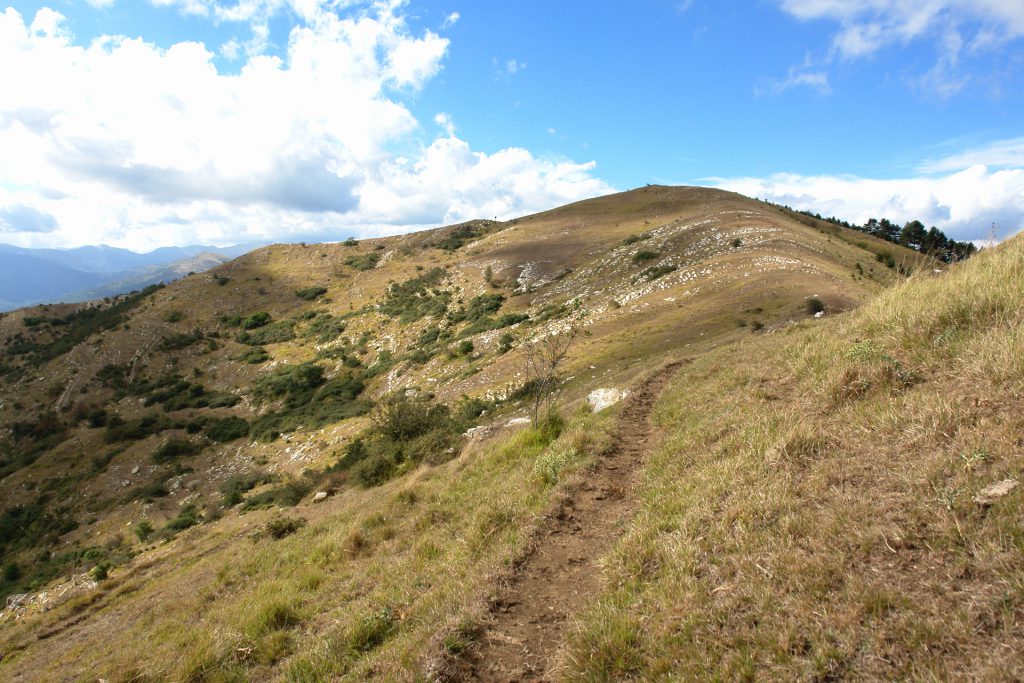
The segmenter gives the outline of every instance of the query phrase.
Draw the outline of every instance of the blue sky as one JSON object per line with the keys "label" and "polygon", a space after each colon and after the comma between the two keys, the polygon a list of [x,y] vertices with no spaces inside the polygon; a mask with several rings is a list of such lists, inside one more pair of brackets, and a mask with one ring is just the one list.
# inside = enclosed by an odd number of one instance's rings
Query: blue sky
{"label": "blue sky", "polygon": [[481,216],[505,218],[645,183],[713,185],[857,221],[873,216],[925,220],[962,239],[981,239],[995,222],[1003,236],[1021,229],[1024,211],[1024,4],[1015,0],[809,0],[467,3],[455,1],[175,0],[14,2],[0,18],[0,238],[26,246],[68,246],[103,242],[140,249],[175,243],[315,239],[400,232]]}

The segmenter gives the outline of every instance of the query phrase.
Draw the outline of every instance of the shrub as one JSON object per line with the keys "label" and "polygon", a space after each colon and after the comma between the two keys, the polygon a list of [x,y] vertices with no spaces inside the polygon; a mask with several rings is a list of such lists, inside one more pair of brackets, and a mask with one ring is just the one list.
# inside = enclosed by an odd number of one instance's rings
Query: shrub
{"label": "shrub", "polygon": [[271,321],[271,317],[269,313],[265,312],[257,312],[244,319],[242,322],[243,329],[248,330],[256,329],[268,325]]}
{"label": "shrub", "polygon": [[282,343],[294,339],[294,322],[290,321],[279,321],[274,323],[265,325],[257,329],[249,331],[243,331],[236,336],[236,341],[243,344],[254,346],[260,346],[268,344]]}
{"label": "shrub", "polygon": [[267,361],[270,357],[269,353],[262,347],[257,346],[244,350],[238,357],[238,361],[248,364],[259,364]]}
{"label": "shrub", "polygon": [[316,338],[320,343],[325,343],[333,340],[342,334],[346,330],[346,325],[343,318],[329,314],[324,314],[317,317],[304,332],[304,336]]}
{"label": "shrub", "polygon": [[195,505],[189,504],[182,509],[178,516],[168,521],[164,528],[165,532],[171,533],[183,530],[199,524],[201,520],[201,516]]}
{"label": "shrub", "polygon": [[203,446],[198,443],[181,439],[173,438],[165,442],[153,452],[152,457],[155,462],[160,463],[169,462],[177,458],[190,456],[195,454],[202,450]]}
{"label": "shrub", "polygon": [[403,322],[413,322],[425,316],[441,317],[446,311],[452,295],[436,288],[444,280],[445,272],[442,268],[434,268],[421,275],[403,282],[390,285],[384,301],[380,306],[380,311]]}
{"label": "shrub", "polygon": [[498,341],[497,352],[499,354],[503,354],[511,350],[513,344],[516,338],[510,333],[503,333]]}
{"label": "shrub", "polygon": [[327,288],[320,286],[311,286],[304,288],[295,291],[295,294],[298,298],[306,300],[314,300],[327,292]]}
{"label": "shrub", "polygon": [[814,297],[807,300],[805,305],[808,315],[814,315],[825,310],[825,305],[818,297]]}
{"label": "shrub", "polygon": [[641,250],[632,255],[632,259],[634,263],[639,263],[658,258],[660,254],[658,252],[646,250]]}
{"label": "shrub", "polygon": [[144,519],[137,523],[134,528],[134,532],[135,534],[141,542],[146,542],[151,536],[154,530],[150,522]]}
{"label": "shrub", "polygon": [[451,421],[449,408],[442,404],[433,405],[424,400],[408,398],[404,393],[397,393],[383,399],[378,406],[371,418],[375,431],[393,441],[408,441],[435,429],[449,429]]}
{"label": "shrub", "polygon": [[374,268],[378,263],[380,256],[378,252],[368,252],[370,253],[352,255],[345,259],[345,264],[359,271],[367,271]]}
{"label": "shrub", "polygon": [[107,579],[109,575],[110,563],[108,562],[101,562],[92,568],[90,575],[94,581],[101,582]]}
{"label": "shrub", "polygon": [[249,423],[244,419],[234,416],[214,420],[208,423],[204,431],[206,436],[216,442],[228,442],[248,436],[250,427]]}
{"label": "shrub", "polygon": [[175,323],[180,321],[184,319],[184,313],[179,310],[175,309],[169,311],[165,316],[164,320],[169,323]]}
{"label": "shrub", "polygon": [[220,485],[219,490],[223,495],[223,504],[228,508],[243,502],[244,494],[261,484],[268,483],[273,480],[273,475],[261,472],[257,472],[243,475],[233,475],[226,480]]}
{"label": "shrub", "polygon": [[306,524],[306,520],[301,518],[294,518],[283,516],[276,516],[269,520],[264,526],[262,534],[275,539],[280,539],[296,533],[300,529]]}
{"label": "shrub", "polygon": [[134,441],[141,440],[151,435],[157,434],[174,427],[165,416],[154,414],[149,414],[137,419],[126,421],[115,414],[108,418],[106,430],[104,438],[107,443],[113,443],[125,441]]}
{"label": "shrub", "polygon": [[623,240],[623,245],[627,246],[635,243],[649,239],[652,236],[648,233],[642,233],[629,236]]}
{"label": "shrub", "polygon": [[377,453],[359,462],[355,467],[353,471],[356,480],[365,488],[371,488],[385,483],[391,476],[395,467],[394,461],[386,455]]}
{"label": "shrub", "polygon": [[677,267],[673,265],[662,265],[658,266],[652,266],[641,271],[640,276],[644,278],[648,281],[653,281],[658,279],[663,276],[675,271]]}
{"label": "shrub", "polygon": [[457,352],[461,355],[466,356],[474,351],[474,346],[472,341],[467,339],[460,342],[457,348]]}

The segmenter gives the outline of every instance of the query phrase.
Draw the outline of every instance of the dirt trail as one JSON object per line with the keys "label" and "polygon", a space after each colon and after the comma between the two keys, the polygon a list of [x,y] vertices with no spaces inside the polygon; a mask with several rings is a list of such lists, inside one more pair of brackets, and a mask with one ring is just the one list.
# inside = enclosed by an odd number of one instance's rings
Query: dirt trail
{"label": "dirt trail", "polygon": [[620,536],[636,502],[634,491],[644,459],[658,437],[650,420],[651,409],[665,384],[682,362],[667,365],[643,381],[625,401],[619,417],[614,445],[576,485],[570,487],[560,505],[546,519],[531,547],[491,603],[489,622],[477,648],[465,654],[452,680],[493,682],[550,680],[555,657],[562,644],[570,618],[601,588],[597,562]]}

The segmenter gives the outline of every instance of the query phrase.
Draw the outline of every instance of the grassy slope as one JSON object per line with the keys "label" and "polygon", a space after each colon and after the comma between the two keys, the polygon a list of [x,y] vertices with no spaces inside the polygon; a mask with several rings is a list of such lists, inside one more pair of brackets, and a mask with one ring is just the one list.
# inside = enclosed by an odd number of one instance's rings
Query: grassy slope
{"label": "grassy slope", "polygon": [[583,616],[563,662],[569,680],[668,679],[830,680],[834,678],[1020,680],[1024,673],[1024,524],[1021,488],[986,508],[972,500],[980,489],[1007,478],[1024,480],[1024,239],[1018,238],[939,277],[916,278],[887,291],[858,311],[747,341],[695,358],[661,402],[658,415],[669,435],[649,464],[641,511],[605,566],[608,589]]}
{"label": "grassy slope", "polygon": [[[624,385],[672,352],[697,355],[725,341],[751,337],[738,323],[762,322],[770,327],[804,317],[804,298],[819,294],[835,311],[849,308],[892,279],[861,235],[815,231],[768,206],[728,193],[685,188],[649,188],[520,219],[452,254],[423,247],[425,234],[347,245],[280,245],[255,252],[209,273],[184,279],[144,301],[128,322],[45,366],[43,380],[24,383],[0,405],[5,421],[21,413],[11,400],[39,408],[65,395],[71,402],[104,398],[90,377],[104,363],[130,361],[141,348],[140,363],[152,377],[174,367],[185,374],[198,367],[208,388],[246,393],[253,380],[276,365],[312,359],[318,347],[308,340],[268,345],[273,361],[253,367],[232,360],[243,348],[228,340],[215,352],[197,345],[181,352],[161,353],[153,343],[169,332],[216,328],[218,314],[268,310],[278,320],[318,307],[339,315],[379,301],[389,281],[402,281],[436,265],[450,265],[451,285],[462,299],[491,290],[482,280],[487,265],[506,284],[521,280],[534,290],[517,295],[507,285],[504,311],[530,311],[580,296],[589,310],[591,335],[571,359],[570,401],[597,386]],[[290,539],[250,541],[274,513],[233,514],[184,533],[168,544],[129,544],[139,555],[98,589],[0,629],[0,672],[28,680],[141,674],[189,680],[227,676],[286,677],[306,667],[325,676],[348,671],[396,675],[423,667],[441,646],[456,649],[470,638],[483,587],[498,569],[519,553],[532,520],[558,491],[533,473],[534,459],[545,446],[539,434],[501,435],[439,468],[417,470],[377,490],[346,492],[324,504],[296,509],[310,524]],[[165,436],[134,443],[100,474],[90,474],[89,458],[105,449],[98,430],[72,429],[69,440],[26,469],[0,481],[0,494],[29,499],[36,482],[71,474],[74,498],[93,508],[84,512],[96,520],[61,538],[62,544],[106,544],[144,516],[158,525],[176,514],[181,499],[219,501],[216,487],[228,474],[260,464],[282,472],[328,463],[365,421],[349,420],[270,444],[233,443],[212,448],[187,463],[197,471],[178,480],[183,494],[147,503],[114,504],[134,466],[152,470],[149,454]],[[518,371],[515,354],[496,355],[494,332],[474,336],[478,360],[436,358],[423,367],[403,365],[373,381],[371,395],[409,384],[432,388],[445,400],[503,389]],[[367,363],[381,350],[403,351],[429,321],[404,326],[375,312],[351,319],[347,337],[371,333]],[[576,462],[596,455],[610,425],[605,416],[597,426],[575,428],[543,457]],[[630,261],[637,249],[653,249],[678,269],[648,286],[631,279],[643,266]],[[360,272],[342,265],[349,254],[374,252],[382,244],[380,268]],[[319,283],[328,287],[327,300],[309,303],[296,299],[294,290]],[[21,329],[19,313],[0,320],[0,336]],[[140,409],[130,397],[116,406],[128,418]],[[623,247],[624,237],[650,231],[652,239]],[[168,323],[169,311],[183,311],[184,320]],[[247,403],[222,413],[250,414]],[[61,634],[37,644],[38,633]],[[521,338],[534,328],[512,330]]]}

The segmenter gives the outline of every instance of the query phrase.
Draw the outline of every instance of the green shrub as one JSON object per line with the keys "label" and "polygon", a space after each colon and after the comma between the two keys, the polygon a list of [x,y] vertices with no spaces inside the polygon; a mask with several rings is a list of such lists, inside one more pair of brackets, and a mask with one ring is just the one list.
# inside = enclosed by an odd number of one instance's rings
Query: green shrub
{"label": "green shrub", "polygon": [[204,431],[205,435],[212,440],[218,442],[228,442],[248,436],[250,427],[249,423],[244,419],[234,416],[230,416],[225,418],[214,420],[207,424]]}
{"label": "green shrub", "polygon": [[309,326],[304,333],[304,337],[311,337],[322,343],[326,343],[335,339],[345,331],[346,325],[344,318],[328,314],[324,314],[318,316]]}
{"label": "green shrub", "polygon": [[182,508],[178,516],[168,521],[164,527],[164,531],[171,533],[183,530],[199,524],[202,518],[197,508],[192,503]]}
{"label": "green shrub", "polygon": [[630,245],[645,240],[650,239],[651,235],[648,233],[642,233],[629,236],[623,240],[623,245]]}
{"label": "green shrub", "polygon": [[158,463],[162,463],[169,462],[177,458],[190,456],[199,452],[203,449],[203,445],[195,442],[175,438],[171,438],[156,449],[152,455],[153,460]]}
{"label": "green shrub", "polygon": [[236,342],[252,346],[260,346],[268,344],[282,343],[294,339],[294,321],[280,321],[268,324],[256,329],[243,331],[236,336]]}
{"label": "green shrub", "polygon": [[367,271],[374,268],[378,263],[380,256],[378,252],[368,252],[370,253],[351,255],[345,259],[345,264],[359,271]]}
{"label": "green shrub", "polygon": [[272,319],[269,313],[265,312],[258,312],[249,316],[241,322],[243,329],[248,330],[256,329],[268,325]]}
{"label": "green shrub", "polygon": [[658,266],[652,266],[641,271],[640,276],[644,278],[648,281],[653,281],[658,279],[663,276],[675,271],[677,267],[673,265],[662,265]]}
{"label": "green shrub", "polygon": [[658,252],[646,250],[641,250],[633,254],[632,259],[634,263],[639,263],[657,258],[661,255]]}
{"label": "green shrub", "polygon": [[365,488],[371,488],[382,484],[390,479],[395,468],[395,462],[385,454],[376,453],[359,462],[353,469],[354,478]]}
{"label": "green shrub", "polygon": [[464,356],[469,354],[474,351],[474,343],[470,340],[464,340],[459,343],[457,350],[458,354]]}
{"label": "green shrub", "polygon": [[220,485],[219,490],[223,495],[223,504],[227,507],[232,507],[242,502],[244,498],[244,494],[259,485],[267,483],[273,480],[273,476],[263,472],[256,472],[243,475],[233,475],[226,480]]}
{"label": "green shrub", "polygon": [[164,336],[157,345],[160,350],[165,351],[171,351],[182,350],[191,346],[200,341],[204,338],[204,334],[200,329],[196,328],[192,332],[186,333],[177,333]]}
{"label": "green shrub", "polygon": [[451,420],[449,408],[442,404],[432,404],[425,400],[407,397],[404,393],[396,393],[387,397],[380,402],[371,419],[375,430],[380,434],[393,441],[408,441],[435,429],[451,429]]}
{"label": "green shrub", "polygon": [[259,364],[267,361],[270,357],[269,353],[262,347],[257,346],[244,350],[238,357],[238,361],[248,364]]}
{"label": "green shrub", "polygon": [[380,306],[380,311],[405,323],[412,322],[426,316],[441,317],[446,311],[452,295],[435,288],[444,280],[446,273],[442,268],[434,268],[421,275],[403,282],[390,284],[384,301]]}
{"label": "green shrub", "polygon": [[148,520],[143,519],[135,525],[134,530],[135,534],[141,542],[145,542],[152,536],[154,529]]}
{"label": "green shrub", "polygon": [[126,421],[115,414],[108,418],[104,438],[107,443],[114,443],[126,441],[137,441],[175,427],[166,417],[156,414],[149,414],[139,418]]}
{"label": "green shrub", "polygon": [[327,292],[327,288],[320,286],[311,286],[304,288],[295,291],[295,294],[298,298],[306,300],[314,300]]}
{"label": "green shrub", "polygon": [[171,323],[175,323],[180,321],[184,319],[184,313],[179,310],[175,309],[168,311],[164,318],[165,322]]}

